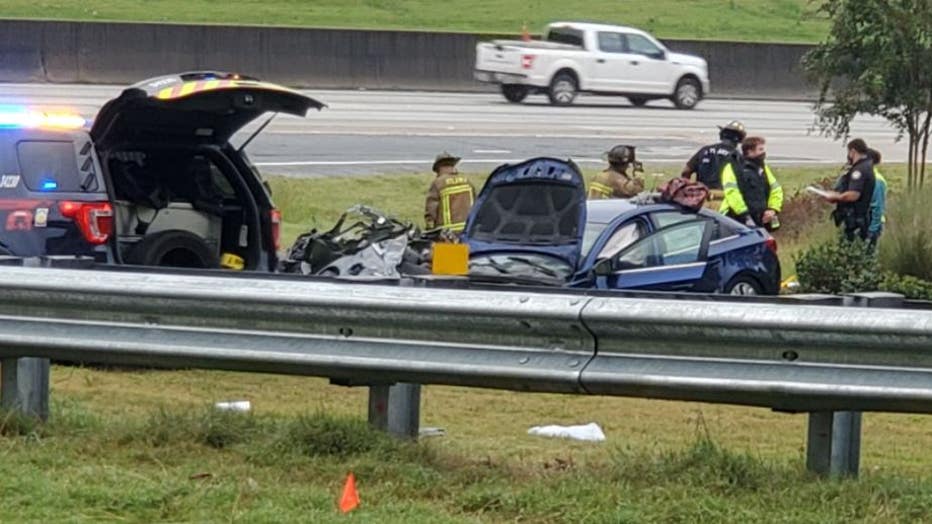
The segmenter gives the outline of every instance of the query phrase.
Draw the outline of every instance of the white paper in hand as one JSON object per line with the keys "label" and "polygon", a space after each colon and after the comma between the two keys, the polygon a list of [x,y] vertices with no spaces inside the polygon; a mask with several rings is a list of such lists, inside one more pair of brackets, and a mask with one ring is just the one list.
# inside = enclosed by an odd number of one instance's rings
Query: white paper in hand
{"label": "white paper in hand", "polygon": [[606,440],[605,434],[598,424],[593,422],[585,425],[567,426],[550,425],[546,426],[536,426],[529,429],[528,433],[532,435],[557,438],[564,438],[576,440],[596,442],[601,442]]}
{"label": "white paper in hand", "polygon": [[829,196],[830,192],[815,186],[807,186],[805,191],[807,191],[821,197],[825,198]]}

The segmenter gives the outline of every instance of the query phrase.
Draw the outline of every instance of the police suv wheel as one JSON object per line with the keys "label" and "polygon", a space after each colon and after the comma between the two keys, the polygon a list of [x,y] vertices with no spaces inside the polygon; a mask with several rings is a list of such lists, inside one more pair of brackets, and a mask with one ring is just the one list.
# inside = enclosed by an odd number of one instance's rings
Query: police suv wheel
{"label": "police suv wheel", "polygon": [[565,73],[560,73],[552,79],[548,92],[548,97],[552,105],[566,106],[571,105],[575,99],[578,93],[578,87],[575,79],[572,75]]}
{"label": "police suv wheel", "polygon": [[674,103],[678,109],[693,109],[702,98],[702,88],[698,81],[692,78],[683,78],[678,82],[672,98]]}
{"label": "police suv wheel", "polygon": [[511,84],[503,84],[501,87],[501,91],[506,100],[513,103],[520,103],[528,96],[529,90],[527,86]]}

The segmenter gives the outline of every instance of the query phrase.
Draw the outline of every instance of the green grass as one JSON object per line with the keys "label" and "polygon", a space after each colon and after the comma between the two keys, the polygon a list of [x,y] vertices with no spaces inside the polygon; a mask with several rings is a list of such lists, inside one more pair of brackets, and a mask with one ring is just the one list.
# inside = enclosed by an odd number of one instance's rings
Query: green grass
{"label": "green grass", "polygon": [[[106,371],[54,366],[52,420],[44,427],[0,417],[0,489],[4,494],[1,522],[166,522],[343,522],[335,507],[346,473],[355,473],[363,506],[351,518],[367,522],[802,522],[915,522],[932,516],[932,482],[928,478],[928,449],[932,442],[932,417],[866,414],[860,481],[821,481],[804,473],[805,417],[747,408],[654,401],[515,393],[431,386],[423,390],[422,425],[445,427],[448,435],[414,444],[398,443],[368,429],[362,419],[367,391],[330,386],[320,379],[199,371]],[[610,440],[599,445],[527,436],[528,426],[544,423],[582,423],[599,421]],[[252,414],[215,413],[206,407],[215,400],[250,399],[255,407]]]}
{"label": "green grass", "polygon": [[547,22],[561,20],[586,20],[633,25],[667,38],[761,41],[816,42],[827,34],[828,23],[813,15],[814,5],[807,0],[633,0],[618,1],[598,0],[455,0],[444,2],[424,0],[236,0],[225,2],[209,0],[4,0],[0,6],[0,17],[104,20],[304,26],[319,27],[378,28],[518,33],[526,22],[533,31],[539,31]]}

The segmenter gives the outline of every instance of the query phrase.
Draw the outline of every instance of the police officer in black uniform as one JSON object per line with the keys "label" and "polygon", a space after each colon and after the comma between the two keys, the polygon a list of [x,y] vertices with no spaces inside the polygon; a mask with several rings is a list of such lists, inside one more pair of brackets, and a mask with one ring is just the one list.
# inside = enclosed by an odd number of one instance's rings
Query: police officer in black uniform
{"label": "police officer in black uniform", "polygon": [[697,182],[701,182],[709,188],[711,194],[705,206],[717,210],[724,198],[721,174],[726,164],[732,161],[736,170],[740,169],[741,162],[739,146],[746,136],[745,126],[739,121],[733,121],[720,128],[720,142],[702,147],[688,161],[681,174],[685,178],[690,178],[695,173]]}
{"label": "police officer in black uniform", "polygon": [[869,234],[869,230],[871,219],[871,211],[870,207],[875,185],[875,178],[873,166],[869,153],[869,148],[863,139],[855,139],[848,143],[848,168],[837,184],[836,191],[828,192],[824,197],[827,201],[837,204],[833,216],[836,226],[842,227],[846,238],[850,241],[856,238],[867,241]]}

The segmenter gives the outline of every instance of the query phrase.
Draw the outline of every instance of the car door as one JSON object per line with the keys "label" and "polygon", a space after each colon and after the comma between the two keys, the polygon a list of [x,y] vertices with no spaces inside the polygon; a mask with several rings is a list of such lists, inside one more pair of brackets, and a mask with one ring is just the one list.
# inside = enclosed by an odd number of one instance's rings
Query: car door
{"label": "car door", "polygon": [[595,91],[612,92],[626,92],[631,90],[635,84],[632,84],[631,57],[628,53],[626,34],[618,32],[598,31],[596,35],[595,63],[591,83],[591,89]]}
{"label": "car door", "polygon": [[611,271],[597,277],[597,287],[607,289],[644,289],[670,291],[691,291],[701,284],[706,273],[709,245],[714,227],[714,222],[707,219],[699,218],[668,226],[638,240],[624,249],[616,256],[601,264],[609,264]]}
{"label": "car door", "polygon": [[667,51],[645,36],[637,33],[624,34],[627,45],[627,53],[625,57],[627,64],[628,88],[631,92],[661,94],[668,95],[672,93],[673,71],[673,66],[669,60]]}

